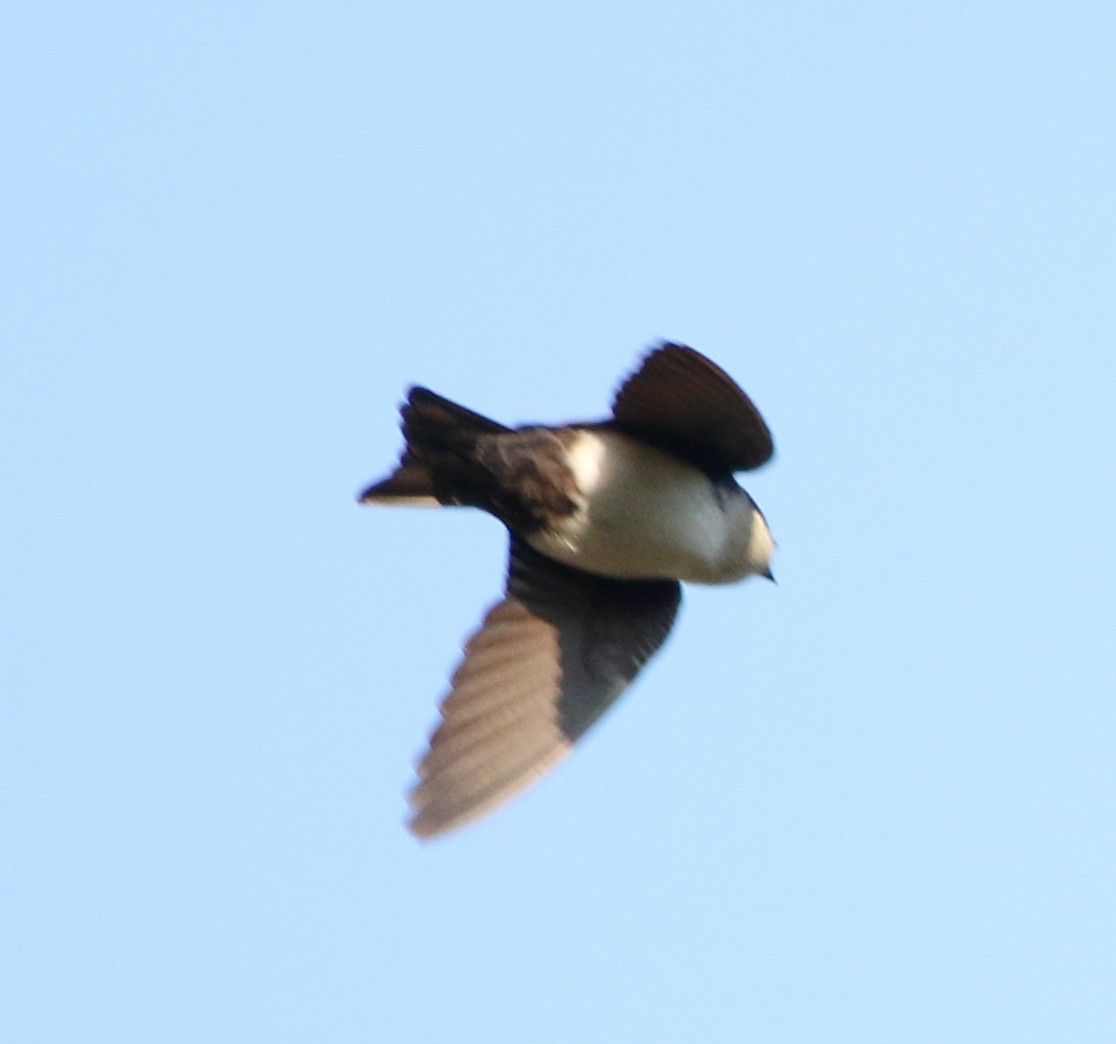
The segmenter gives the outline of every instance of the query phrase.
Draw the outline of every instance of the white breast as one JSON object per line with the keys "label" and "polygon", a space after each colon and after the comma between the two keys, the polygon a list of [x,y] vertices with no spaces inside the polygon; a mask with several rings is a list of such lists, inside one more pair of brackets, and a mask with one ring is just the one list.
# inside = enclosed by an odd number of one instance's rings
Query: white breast
{"label": "white breast", "polygon": [[708,583],[733,582],[754,571],[747,561],[753,514],[763,523],[747,495],[737,487],[716,487],[704,472],[660,451],[616,432],[581,431],[568,450],[568,462],[583,500],[578,511],[555,528],[528,538],[536,549],[559,561],[599,574],[623,579],[670,578]]}

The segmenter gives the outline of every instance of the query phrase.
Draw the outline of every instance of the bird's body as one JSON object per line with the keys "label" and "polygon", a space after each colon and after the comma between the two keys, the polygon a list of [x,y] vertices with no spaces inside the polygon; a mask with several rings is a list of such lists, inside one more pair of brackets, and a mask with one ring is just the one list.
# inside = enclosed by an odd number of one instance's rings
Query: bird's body
{"label": "bird's body", "polygon": [[533,548],[553,559],[596,574],[621,579],[670,579],[709,584],[732,583],[755,571],[753,554],[767,528],[750,497],[731,480],[716,482],[699,469],[674,456],[618,432],[575,427],[564,454],[576,494],[574,511],[526,538]]}
{"label": "bird's body", "polygon": [[771,434],[748,398],[721,370],[694,350],[670,343],[654,351],[618,392],[610,421],[509,429],[422,388],[412,388],[402,412],[406,448],[396,472],[363,492],[362,502],[479,507],[503,521],[512,536],[507,593],[466,646],[466,658],[455,674],[412,799],[416,812],[411,828],[423,837],[455,827],[499,803],[545,772],[613,702],[667,636],[680,601],[680,581],[723,585],[755,574],[767,576],[774,543],[762,514],[731,473],[763,464],[772,454]]}

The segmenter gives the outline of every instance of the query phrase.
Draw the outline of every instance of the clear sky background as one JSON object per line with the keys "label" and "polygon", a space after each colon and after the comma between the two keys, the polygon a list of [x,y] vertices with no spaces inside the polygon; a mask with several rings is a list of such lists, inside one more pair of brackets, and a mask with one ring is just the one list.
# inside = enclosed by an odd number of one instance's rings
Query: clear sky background
{"label": "clear sky background", "polygon": [[[1116,1040],[1116,744],[1113,532],[1116,528],[1116,10],[1111,3],[579,3],[61,4],[9,2],[0,11],[0,330],[0,625],[0,1040],[15,1042],[1022,1042]],[[713,357],[751,393],[775,431],[777,460],[746,481],[779,538],[778,585],[691,588],[667,648],[567,764],[513,806],[462,834],[422,846],[403,829],[403,793],[462,641],[502,589],[502,528],[482,515],[358,509],[353,495],[396,459],[396,407],[407,384],[418,381],[506,422],[601,417],[622,376],[659,337],[686,341]]]}

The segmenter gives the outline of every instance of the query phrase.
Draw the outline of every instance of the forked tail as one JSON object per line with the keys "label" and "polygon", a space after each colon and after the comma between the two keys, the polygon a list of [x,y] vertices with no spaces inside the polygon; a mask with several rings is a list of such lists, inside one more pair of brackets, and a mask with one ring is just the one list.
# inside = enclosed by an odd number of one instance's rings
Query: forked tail
{"label": "forked tail", "polygon": [[477,504],[479,493],[474,493],[478,483],[475,449],[479,436],[509,431],[506,427],[419,386],[409,389],[407,401],[400,410],[405,444],[399,464],[392,474],[364,490],[359,498],[361,502],[404,505]]}

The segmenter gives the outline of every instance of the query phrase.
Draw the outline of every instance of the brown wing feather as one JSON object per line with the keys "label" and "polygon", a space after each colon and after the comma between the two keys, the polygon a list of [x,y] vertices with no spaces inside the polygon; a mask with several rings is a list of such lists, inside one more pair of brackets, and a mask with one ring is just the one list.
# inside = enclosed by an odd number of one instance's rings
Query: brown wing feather
{"label": "brown wing feather", "polygon": [[455,828],[489,811],[543,776],[569,752],[574,742],[611,706],[666,638],[678,608],[681,587],[674,581],[619,581],[598,577],[556,563],[512,538],[507,598],[489,610],[479,630],[469,640],[440,711],[442,718],[419,765],[419,782],[412,794],[412,832],[424,838]]}
{"label": "brown wing feather", "polygon": [[414,813],[410,830],[423,837],[447,831],[483,814],[543,775],[569,751],[571,745],[558,727],[557,700],[561,679],[557,630],[512,598],[495,605],[465,648],[465,660],[453,676],[451,692],[440,709],[443,718],[418,769],[420,783],[410,797]]}

